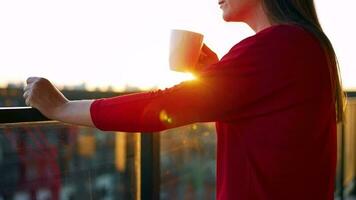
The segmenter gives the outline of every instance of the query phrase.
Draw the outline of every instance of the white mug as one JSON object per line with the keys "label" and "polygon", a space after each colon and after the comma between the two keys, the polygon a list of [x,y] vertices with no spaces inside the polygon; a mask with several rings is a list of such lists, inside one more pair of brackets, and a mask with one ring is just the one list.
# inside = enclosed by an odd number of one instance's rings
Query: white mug
{"label": "white mug", "polygon": [[203,43],[204,36],[202,34],[190,31],[175,29],[171,31],[170,43],[169,64],[171,70],[182,72],[192,72],[195,68],[198,61]]}

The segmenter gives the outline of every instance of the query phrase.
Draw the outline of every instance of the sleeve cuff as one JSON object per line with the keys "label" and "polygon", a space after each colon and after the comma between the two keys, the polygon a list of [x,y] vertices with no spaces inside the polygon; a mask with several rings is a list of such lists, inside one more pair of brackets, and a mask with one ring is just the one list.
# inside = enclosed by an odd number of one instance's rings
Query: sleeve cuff
{"label": "sleeve cuff", "polygon": [[91,119],[95,127],[101,130],[103,130],[102,124],[100,119],[103,117],[100,117],[100,106],[102,99],[98,99],[93,101],[90,107],[90,111]]}

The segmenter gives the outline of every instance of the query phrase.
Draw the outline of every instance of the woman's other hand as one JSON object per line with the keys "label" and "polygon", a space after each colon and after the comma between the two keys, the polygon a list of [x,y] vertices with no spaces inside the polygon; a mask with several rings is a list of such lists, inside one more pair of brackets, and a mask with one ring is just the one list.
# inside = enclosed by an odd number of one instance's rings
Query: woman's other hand
{"label": "woman's other hand", "polygon": [[217,63],[219,60],[219,59],[216,53],[209,48],[206,44],[203,44],[200,55],[196,69],[198,70],[196,71],[201,71],[204,67],[209,66],[209,65]]}
{"label": "woman's other hand", "polygon": [[26,105],[30,106],[39,110],[43,114],[47,117],[54,120],[60,111],[69,101],[50,81],[44,78],[36,77],[29,77],[26,82],[28,83],[24,89],[23,97],[25,98]]}

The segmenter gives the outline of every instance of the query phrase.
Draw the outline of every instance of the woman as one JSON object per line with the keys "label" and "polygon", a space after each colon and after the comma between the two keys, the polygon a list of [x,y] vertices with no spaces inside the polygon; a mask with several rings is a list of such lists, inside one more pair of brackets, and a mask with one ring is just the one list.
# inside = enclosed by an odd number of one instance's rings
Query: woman
{"label": "woman", "polygon": [[219,61],[214,53],[207,46],[203,47],[200,64],[205,66],[199,73],[198,80],[184,82],[174,87],[163,90],[148,92],[97,100],[68,101],[47,79],[33,77],[28,79],[24,94],[27,104],[38,109],[49,118],[75,124],[96,127],[102,130],[109,130],[133,132],[159,131],[197,122],[216,122],[217,136],[217,199],[240,199],[245,200],[258,199],[333,200],[334,181],[336,164],[336,123],[343,120],[343,95],[339,80],[336,57],[331,44],[320,27],[312,0],[222,0],[218,2],[223,12],[224,21],[245,22],[257,33],[237,44]]}

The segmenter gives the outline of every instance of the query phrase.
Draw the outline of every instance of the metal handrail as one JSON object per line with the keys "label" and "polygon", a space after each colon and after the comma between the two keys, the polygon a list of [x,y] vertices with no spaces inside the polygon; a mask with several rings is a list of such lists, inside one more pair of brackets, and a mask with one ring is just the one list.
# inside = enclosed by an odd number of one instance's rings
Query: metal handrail
{"label": "metal handrail", "polygon": [[[0,126],[9,126],[11,125],[15,126],[20,123],[21,124],[25,123],[29,124],[36,123],[54,123],[56,122],[47,118],[43,115],[36,109],[29,107],[0,107]],[[123,95],[133,93],[131,92],[124,92],[120,93],[114,92],[97,92],[99,91],[91,92],[84,91],[68,90],[62,90],[63,94],[69,99],[75,100],[84,99],[92,99],[110,97]]]}
{"label": "metal handrail", "polygon": [[43,115],[36,109],[29,107],[0,107],[0,127],[3,127],[12,126],[12,127],[16,126],[33,125],[40,123],[59,123],[57,122],[49,119]]}
{"label": "metal handrail", "polygon": [[346,94],[348,98],[351,98],[356,97],[356,91],[346,91]]}

